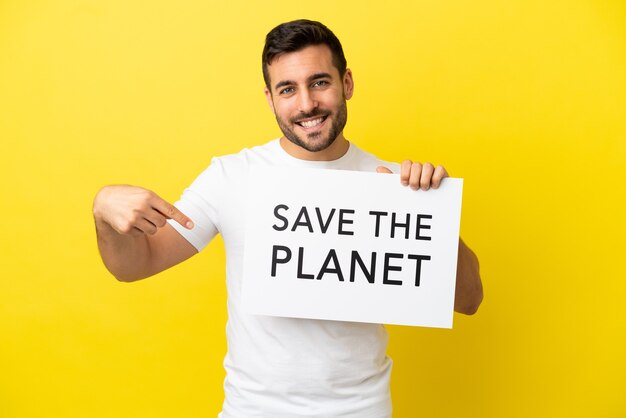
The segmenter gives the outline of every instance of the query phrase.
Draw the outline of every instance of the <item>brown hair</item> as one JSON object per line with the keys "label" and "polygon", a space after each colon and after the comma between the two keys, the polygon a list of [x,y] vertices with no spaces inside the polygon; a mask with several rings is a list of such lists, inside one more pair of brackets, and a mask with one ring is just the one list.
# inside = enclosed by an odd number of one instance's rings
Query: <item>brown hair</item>
{"label": "brown hair", "polygon": [[342,78],[347,68],[347,64],[340,41],[338,39],[333,32],[320,22],[302,19],[283,23],[274,28],[267,34],[262,56],[262,62],[263,76],[267,88],[270,84],[268,67],[274,59],[283,54],[298,51],[308,46],[315,45],[327,45],[331,51],[332,55],[333,64],[338,70]]}

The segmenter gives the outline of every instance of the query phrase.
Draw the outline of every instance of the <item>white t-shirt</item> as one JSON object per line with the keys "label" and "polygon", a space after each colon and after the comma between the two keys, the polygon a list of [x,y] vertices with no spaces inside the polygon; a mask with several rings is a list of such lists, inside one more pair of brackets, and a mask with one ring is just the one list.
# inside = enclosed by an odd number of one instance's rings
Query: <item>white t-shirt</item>
{"label": "white t-shirt", "polygon": [[199,251],[205,247],[218,232],[222,234],[226,249],[226,272],[228,296],[228,319],[226,330],[228,349],[224,362],[226,376],[224,386],[225,398],[221,418],[335,417],[380,418],[391,416],[391,403],[389,385],[392,362],[386,355],[388,335],[383,325],[362,323],[273,317],[248,314],[242,311],[241,300],[247,181],[250,164],[257,164],[374,172],[380,164],[398,172],[398,165],[384,162],[351,144],[346,154],[334,161],[307,161],[296,159],[283,150],[278,139],[264,145],[244,150],[236,154],[213,158],[211,164],[184,192],[181,198],[175,205],[195,222],[193,230],[187,230],[175,222],[169,223]]}

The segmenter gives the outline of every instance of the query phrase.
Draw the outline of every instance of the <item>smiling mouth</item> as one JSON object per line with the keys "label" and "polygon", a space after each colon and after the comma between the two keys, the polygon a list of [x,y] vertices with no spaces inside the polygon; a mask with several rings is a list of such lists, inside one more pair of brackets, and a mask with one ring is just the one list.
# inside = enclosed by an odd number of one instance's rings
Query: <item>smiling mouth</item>
{"label": "smiling mouth", "polygon": [[306,129],[307,129],[313,128],[321,124],[327,119],[328,115],[324,116],[313,119],[297,122],[295,123],[298,125]]}

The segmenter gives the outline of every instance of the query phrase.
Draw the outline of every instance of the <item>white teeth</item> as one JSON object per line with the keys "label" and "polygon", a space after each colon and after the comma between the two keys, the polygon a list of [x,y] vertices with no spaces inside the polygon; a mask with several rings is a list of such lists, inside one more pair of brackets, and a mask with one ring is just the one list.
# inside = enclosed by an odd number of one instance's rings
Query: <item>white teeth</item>
{"label": "white teeth", "polygon": [[319,118],[318,119],[307,121],[303,121],[299,124],[305,128],[310,128],[322,123],[323,119],[324,118]]}

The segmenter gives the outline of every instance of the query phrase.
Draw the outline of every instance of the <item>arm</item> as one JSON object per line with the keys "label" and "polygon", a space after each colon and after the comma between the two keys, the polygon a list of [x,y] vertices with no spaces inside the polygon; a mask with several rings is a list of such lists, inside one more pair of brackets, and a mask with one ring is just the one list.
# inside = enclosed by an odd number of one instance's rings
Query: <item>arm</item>
{"label": "arm", "polygon": [[[479,273],[479,265],[477,257],[467,245],[459,238],[455,299],[454,308],[456,312],[471,315],[475,313],[482,302],[483,296],[482,284]],[[404,160],[401,165],[400,179],[402,184],[410,187],[414,190],[421,189],[425,191],[431,187],[435,189],[439,187],[443,178],[447,177],[448,175],[444,167],[440,166],[435,167],[430,163],[414,163],[410,160]],[[392,173],[388,168],[381,166],[377,168],[377,172],[382,173]]]}
{"label": "arm", "polygon": [[154,275],[189,258],[198,251],[193,246],[165,221],[171,218],[190,230],[193,228],[193,222],[172,205],[168,203],[152,192],[138,187],[121,185],[119,186],[107,186],[100,190],[94,200],[93,212],[96,226],[97,240],[101,257],[108,270],[120,281],[134,281]]}
{"label": "arm", "polygon": [[477,311],[483,299],[483,291],[482,284],[479,272],[479,264],[478,259],[471,249],[459,238],[459,246],[457,264],[456,286],[454,308],[456,312],[471,315]]}

